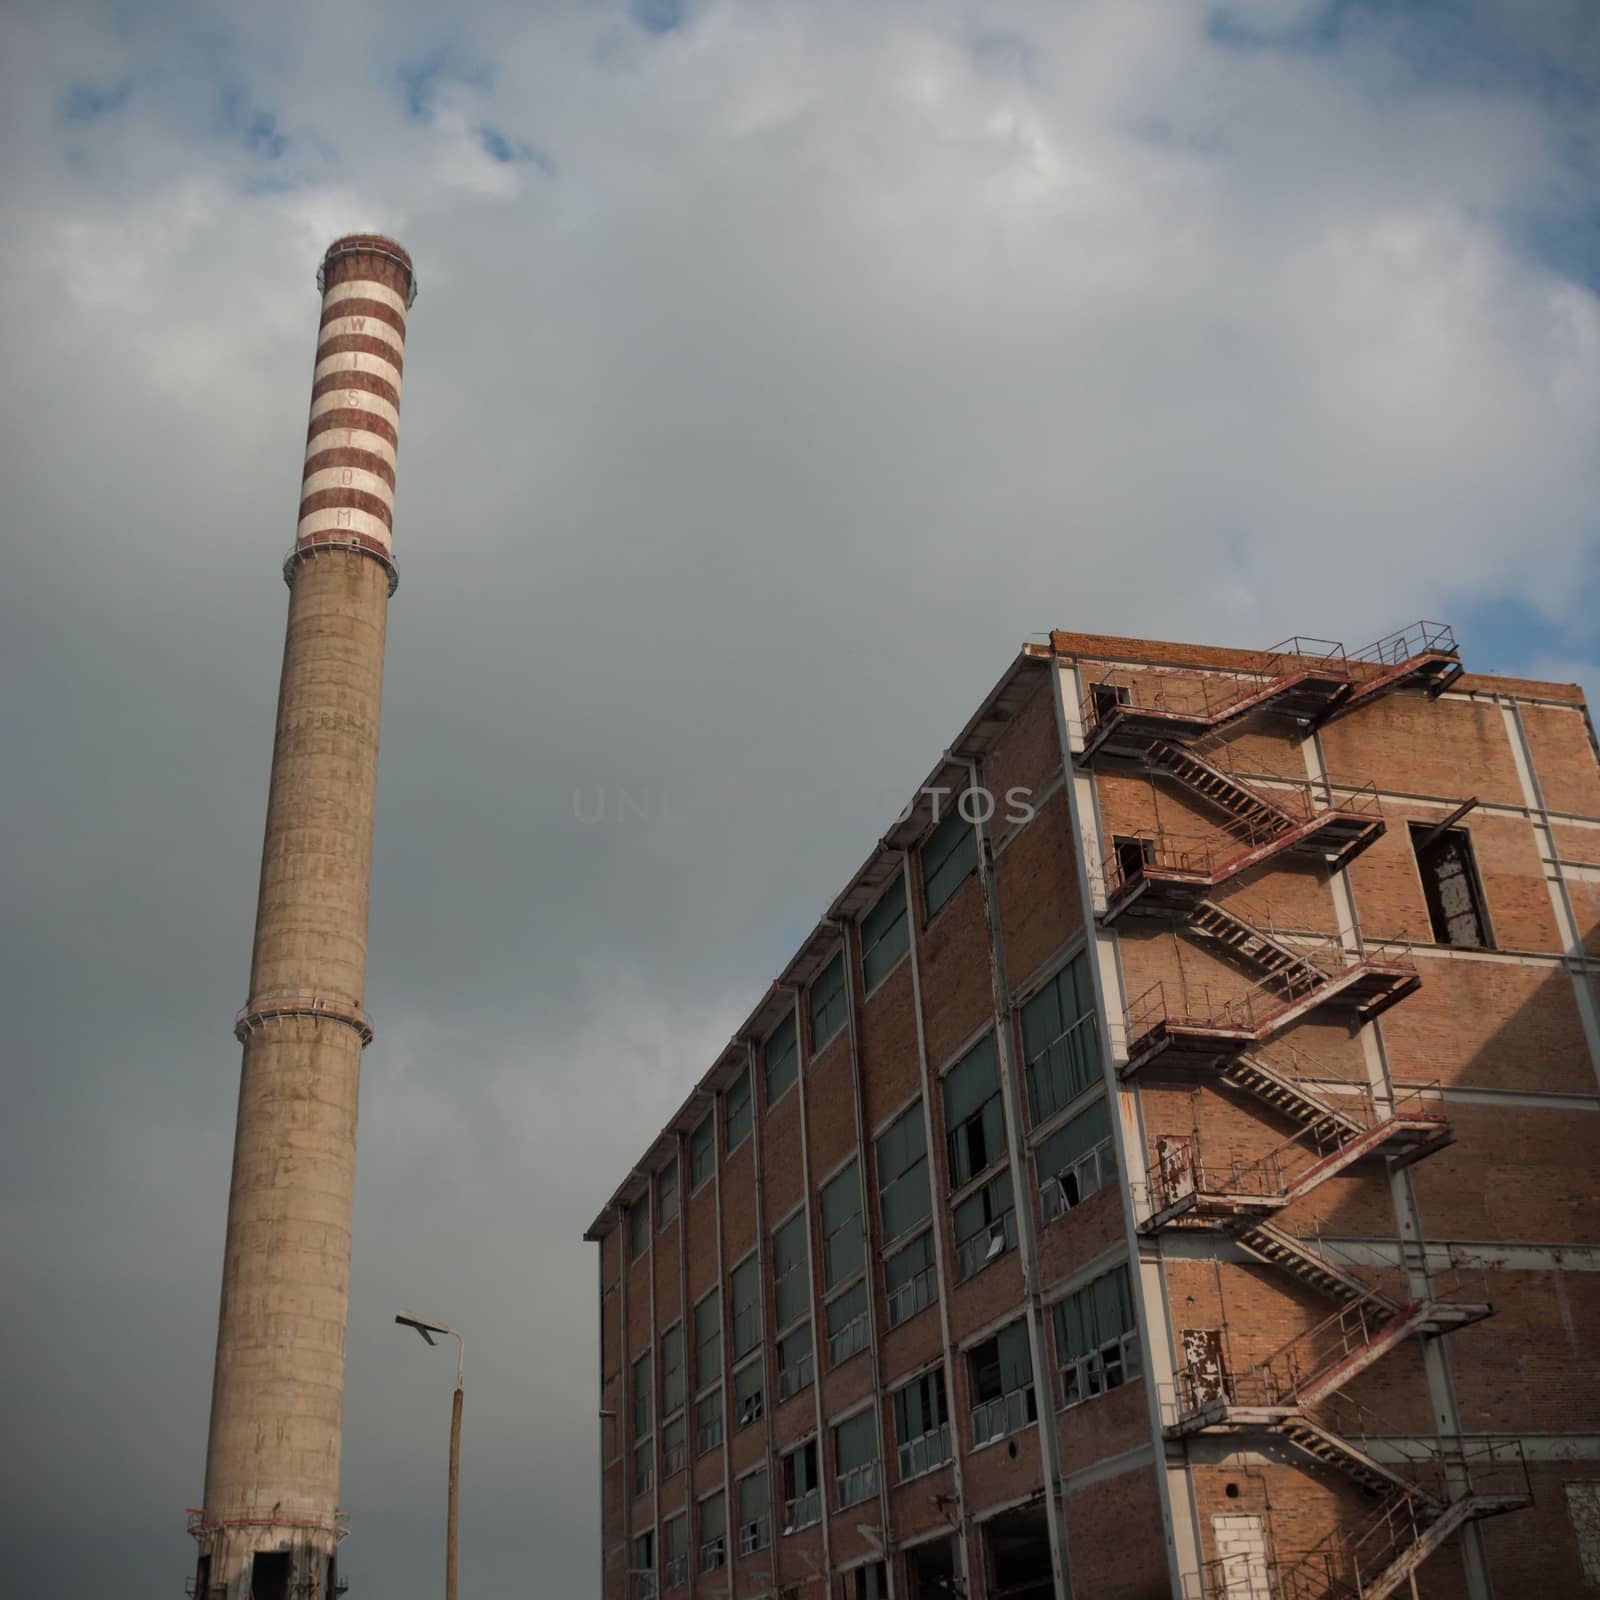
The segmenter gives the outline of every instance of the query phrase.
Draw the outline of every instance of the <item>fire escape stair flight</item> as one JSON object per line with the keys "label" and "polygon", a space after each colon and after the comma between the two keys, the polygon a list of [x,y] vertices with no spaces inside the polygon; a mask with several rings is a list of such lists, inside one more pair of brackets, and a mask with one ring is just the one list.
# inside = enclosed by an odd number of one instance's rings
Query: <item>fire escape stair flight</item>
{"label": "fire escape stair flight", "polygon": [[1227,825],[1217,839],[1184,845],[1161,838],[1146,842],[1142,857],[1131,862],[1116,858],[1108,878],[1107,902],[1099,920],[1108,926],[1124,914],[1182,920],[1190,917],[1212,890],[1283,854],[1313,855],[1332,870],[1346,865],[1382,835],[1386,826],[1373,797],[1365,808],[1351,801],[1305,804],[1302,816],[1270,799],[1225,770],[1174,744],[1157,740],[1147,752],[1148,763],[1224,814]]}

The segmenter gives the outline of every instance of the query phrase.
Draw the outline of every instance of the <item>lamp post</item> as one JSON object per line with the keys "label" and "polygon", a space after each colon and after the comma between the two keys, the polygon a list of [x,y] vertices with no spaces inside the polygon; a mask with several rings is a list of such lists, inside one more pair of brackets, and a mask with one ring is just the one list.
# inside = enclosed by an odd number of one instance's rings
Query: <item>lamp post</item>
{"label": "lamp post", "polygon": [[436,1343],[433,1333],[454,1337],[458,1345],[458,1369],[453,1401],[449,1453],[446,1583],[444,1600],[456,1600],[457,1582],[460,1434],[463,1405],[464,1375],[464,1341],[460,1333],[441,1324],[406,1313],[396,1314],[395,1323],[414,1328],[430,1347]]}

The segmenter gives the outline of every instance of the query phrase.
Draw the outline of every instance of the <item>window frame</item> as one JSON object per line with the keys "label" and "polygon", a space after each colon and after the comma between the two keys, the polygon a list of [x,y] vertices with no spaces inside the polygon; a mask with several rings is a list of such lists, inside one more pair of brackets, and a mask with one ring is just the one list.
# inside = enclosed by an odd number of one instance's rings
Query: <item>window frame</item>
{"label": "window frame", "polygon": [[[750,1137],[753,1129],[754,1111],[751,1066],[747,1063],[724,1089],[720,1097],[722,1104],[725,1153],[730,1155]],[[734,1137],[734,1120],[736,1116],[742,1118],[742,1127],[738,1135]],[[736,1091],[743,1090],[742,1099],[735,1101]]]}
{"label": "window frame", "polygon": [[[792,1007],[775,1025],[762,1042],[760,1050],[764,1100],[764,1109],[768,1114],[780,1102],[798,1080],[800,1059],[799,1030],[796,1010]],[[779,1053],[775,1064],[784,1075],[781,1083],[774,1089],[772,1045],[788,1029],[788,1044]]]}
{"label": "window frame", "polygon": [[[895,971],[910,950],[910,910],[906,879],[903,871],[898,871],[858,923],[861,951],[861,967],[864,996],[869,996]],[[898,914],[887,918],[879,928],[874,923],[883,907],[897,894],[899,898]],[[883,946],[898,937],[900,946],[886,957],[878,955]],[[875,974],[871,968],[882,962]]]}
{"label": "window frame", "polygon": [[[846,1283],[865,1268],[867,1248],[859,1155],[853,1156],[818,1189],[819,1220],[822,1237],[822,1262],[823,1290],[826,1295]],[[851,1180],[854,1206],[835,1226],[829,1226],[830,1194],[836,1194],[845,1180]],[[838,1271],[834,1270],[833,1252],[836,1242],[853,1220],[855,1227],[854,1259]]]}
{"label": "window frame", "polygon": [[657,1232],[663,1230],[669,1222],[676,1220],[681,1208],[680,1180],[678,1155],[675,1151],[669,1159],[655,1174],[655,1224]]}
{"label": "window frame", "polygon": [[[918,846],[918,857],[921,868],[924,909],[924,927],[929,926],[978,868],[977,834],[974,824],[962,814],[960,803],[967,790],[953,798],[950,812],[934,825]],[[940,891],[935,899],[934,882],[963,853],[969,851],[971,857]],[[941,851],[935,860],[931,854],[937,841]]]}
{"label": "window frame", "polygon": [[[690,1195],[694,1194],[716,1175],[717,1135],[715,1107],[711,1107],[691,1132],[689,1141],[690,1153]],[[708,1136],[703,1146],[698,1142],[703,1131]],[[698,1171],[702,1155],[705,1159],[705,1171]]]}
{"label": "window frame", "polygon": [[[1009,1150],[1002,1096],[998,1043],[992,1030],[979,1039],[940,1075],[941,1114],[944,1122],[949,1193],[954,1194],[977,1182],[1008,1158]],[[951,1086],[974,1068],[985,1053],[992,1081],[989,1093],[955,1122],[951,1122]],[[985,1162],[972,1165],[970,1131],[976,1127],[983,1135]],[[990,1139],[998,1141],[995,1152],[989,1152]]]}
{"label": "window frame", "polygon": [[[826,963],[807,989],[807,1008],[811,1031],[811,1054],[814,1059],[847,1027],[849,1012],[849,998],[847,989],[846,950],[842,944],[830,961]],[[822,988],[831,979],[837,979],[827,991]]]}
{"label": "window frame", "polygon": [[[909,1238],[920,1225],[932,1215],[932,1181],[924,1107],[920,1094],[875,1137],[873,1142],[882,1243],[880,1247],[886,1254],[889,1246],[904,1238]],[[920,1163],[922,1170],[922,1212],[891,1232],[889,1218],[885,1212],[885,1200],[904,1181]],[[920,1154],[909,1163],[898,1168],[885,1180],[884,1144],[912,1120],[921,1143]]]}

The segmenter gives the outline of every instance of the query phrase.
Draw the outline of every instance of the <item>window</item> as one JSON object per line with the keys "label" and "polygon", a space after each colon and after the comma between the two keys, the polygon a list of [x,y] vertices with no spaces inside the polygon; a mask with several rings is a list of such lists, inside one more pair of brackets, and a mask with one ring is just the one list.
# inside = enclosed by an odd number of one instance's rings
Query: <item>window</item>
{"label": "window", "polygon": [[1021,1008],[1025,1072],[1032,1125],[1036,1125],[1055,1113],[1099,1079],[1098,1042],[1087,953],[1081,953]]}
{"label": "window", "polygon": [[886,1562],[876,1561],[859,1566],[841,1576],[843,1600],[888,1600],[889,1591],[888,1587]]}
{"label": "window", "polygon": [[1010,1171],[1001,1171],[953,1209],[953,1228],[956,1250],[956,1281],[964,1281],[1017,1245],[1017,1237]]}
{"label": "window", "polygon": [[885,1261],[885,1280],[888,1329],[897,1327],[933,1302],[936,1276],[932,1231],[924,1233]]}
{"label": "window", "polygon": [[664,1523],[662,1531],[662,1579],[664,1587],[668,1589],[685,1584],[688,1574],[688,1551],[689,1541],[687,1513],[680,1513]]}
{"label": "window", "polygon": [[778,1368],[778,1398],[780,1402],[800,1392],[814,1381],[814,1360],[811,1324],[809,1318],[780,1339],[777,1346]]}
{"label": "window", "polygon": [[1025,1322],[1019,1320],[968,1352],[969,1376],[974,1403],[971,1415],[972,1438],[974,1448],[1016,1432],[1037,1419],[1028,1335]]}
{"label": "window", "polygon": [[951,809],[923,842],[920,852],[926,917],[931,920],[976,866],[977,856],[976,834],[973,824],[961,815],[959,796]]}
{"label": "window", "polygon": [[836,1485],[836,1507],[842,1510],[867,1500],[878,1490],[878,1448],[875,1412],[869,1408],[841,1422],[834,1430],[834,1454]]}
{"label": "window", "polygon": [[1063,1405],[1071,1406],[1138,1377],[1141,1371],[1139,1343],[1127,1265],[1119,1266],[1057,1304],[1053,1312]]}
{"label": "window", "polygon": [[716,1144],[714,1114],[708,1112],[690,1136],[690,1184],[691,1192],[698,1189],[712,1174],[715,1166]]}
{"label": "window", "polygon": [[930,1205],[926,1155],[926,1137],[921,1104],[918,1100],[876,1140],[880,1211],[884,1240],[893,1240],[930,1216]]}
{"label": "window", "polygon": [[863,989],[870,992],[893,968],[905,953],[909,943],[905,882],[903,876],[897,876],[861,921]]}
{"label": "window", "polygon": [[658,1211],[658,1225],[663,1227],[678,1215],[678,1163],[675,1155],[668,1164],[662,1168],[657,1177]]}
{"label": "window", "polygon": [[681,1413],[670,1422],[664,1424],[662,1430],[662,1473],[664,1480],[682,1470],[686,1462],[686,1419]]}
{"label": "window", "polygon": [[1091,701],[1095,722],[1102,721],[1113,714],[1119,706],[1130,704],[1130,689],[1126,685],[1104,682],[1091,685]]}
{"label": "window", "polygon": [[689,1541],[687,1513],[680,1513],[664,1523],[662,1531],[662,1579],[664,1587],[668,1589],[686,1584],[688,1573],[688,1549]]}
{"label": "window", "polygon": [[785,1329],[809,1311],[810,1295],[805,1214],[803,1209],[773,1232],[771,1257],[776,1328]]}
{"label": "window", "polygon": [[1046,1223],[1080,1203],[1115,1178],[1115,1164],[1110,1135],[1108,1105],[1102,1098],[1039,1144],[1035,1157],[1041,1192],[1041,1212]]}
{"label": "window", "polygon": [[867,1347],[869,1341],[868,1286],[864,1277],[827,1303],[825,1310],[829,1368],[835,1368]]}
{"label": "window", "polygon": [[723,1097],[726,1140],[726,1148],[730,1153],[740,1145],[750,1132],[752,1119],[749,1071],[746,1067],[726,1089]]}
{"label": "window", "polygon": [[699,1502],[700,1555],[699,1570],[703,1573],[711,1572],[727,1565],[726,1516],[726,1504],[723,1492],[716,1492]]}
{"label": "window", "polygon": [[943,1370],[935,1368],[893,1394],[899,1481],[905,1481],[936,1469],[952,1458],[952,1447]]}
{"label": "window", "polygon": [[661,1335],[661,1407],[663,1416],[669,1416],[681,1409],[684,1403],[685,1376],[684,1369],[684,1326],[679,1322]]}
{"label": "window", "polygon": [[732,1270],[729,1282],[730,1289],[732,1332],[731,1358],[735,1362],[757,1346],[761,1339],[761,1292],[758,1257],[753,1253]]}
{"label": "window", "polygon": [[648,1199],[646,1196],[628,1207],[628,1228],[630,1260],[637,1260],[644,1252],[650,1241],[650,1223]]}
{"label": "window", "polygon": [[820,1052],[846,1022],[848,1002],[845,987],[844,954],[842,950],[828,965],[809,988],[812,1055]]}
{"label": "window", "polygon": [[857,1162],[853,1159],[848,1166],[821,1188],[820,1197],[824,1288],[830,1290],[860,1270],[864,1261],[864,1244],[861,1222],[861,1197]]}
{"label": "window", "polygon": [[651,1353],[647,1352],[635,1359],[632,1368],[632,1397],[633,1437],[637,1440],[650,1432],[652,1424]]}
{"label": "window", "polygon": [[981,1041],[944,1076],[942,1090],[951,1189],[959,1189],[1003,1157],[1007,1149],[994,1037],[990,1036]]}
{"label": "window", "polygon": [[[1145,867],[1155,863],[1156,847],[1154,840],[1139,836],[1113,835],[1113,852],[1116,864],[1116,876],[1122,885],[1134,883],[1143,877]],[[1114,882],[1111,886],[1114,892],[1116,886]]]}
{"label": "window", "polygon": [[770,1542],[769,1490],[766,1470],[763,1468],[739,1480],[736,1489],[738,1516],[738,1553],[742,1556],[754,1553],[766,1547]]}
{"label": "window", "polygon": [[734,1377],[735,1432],[762,1418],[764,1410],[764,1388],[765,1362],[764,1357],[758,1357],[736,1371]]}
{"label": "window", "polygon": [[765,1105],[769,1108],[783,1095],[796,1078],[798,1059],[797,1035],[794,1015],[791,1011],[769,1036],[763,1050],[765,1080]]}
{"label": "window", "polygon": [[1412,823],[1410,831],[1435,942],[1443,945],[1489,948],[1493,946],[1482,887],[1468,830],[1460,828],[1435,829]]}
{"label": "window", "polygon": [[655,1593],[654,1550],[654,1535],[652,1530],[636,1536],[633,1542],[632,1591],[633,1600],[646,1600]]}
{"label": "window", "polygon": [[784,1533],[791,1533],[820,1521],[820,1496],[817,1466],[817,1440],[811,1439],[782,1458],[784,1497]]}
{"label": "window", "polygon": [[720,1379],[722,1370],[721,1344],[722,1336],[719,1290],[713,1289],[696,1304],[694,1311],[695,1360],[695,1382],[697,1392]]}
{"label": "window", "polygon": [[654,1448],[654,1439],[648,1436],[634,1445],[632,1455],[634,1492],[636,1496],[642,1495],[650,1490],[653,1480]]}
{"label": "window", "polygon": [[721,1445],[724,1436],[723,1415],[723,1392],[720,1386],[697,1400],[695,1408],[696,1438],[696,1452],[698,1458]]}

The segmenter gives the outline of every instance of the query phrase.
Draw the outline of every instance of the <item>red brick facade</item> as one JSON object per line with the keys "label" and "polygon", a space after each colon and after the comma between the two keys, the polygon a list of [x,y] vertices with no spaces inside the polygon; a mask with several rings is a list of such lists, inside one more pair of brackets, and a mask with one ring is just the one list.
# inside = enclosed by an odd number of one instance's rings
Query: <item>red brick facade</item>
{"label": "red brick facade", "polygon": [[[1280,655],[1061,633],[1025,651],[711,1071],[599,1216],[604,1600],[653,1595],[1153,1599],[1408,1592],[1429,1596],[1579,1595],[1600,1571],[1600,1389],[1592,1380],[1600,1321],[1600,1216],[1591,1155],[1600,1107],[1600,776],[1592,727],[1575,688],[1463,675],[1447,632],[1412,632],[1357,656],[1304,643]],[[714,1290],[715,1349],[696,1354],[696,1306]],[[939,787],[987,792],[957,827]],[[840,1210],[848,1171],[858,1174],[859,1218]],[[799,1048],[786,1069],[778,1045],[793,1025]],[[682,1327],[682,1381],[666,1370]],[[840,952],[848,989],[828,1000]]]}

